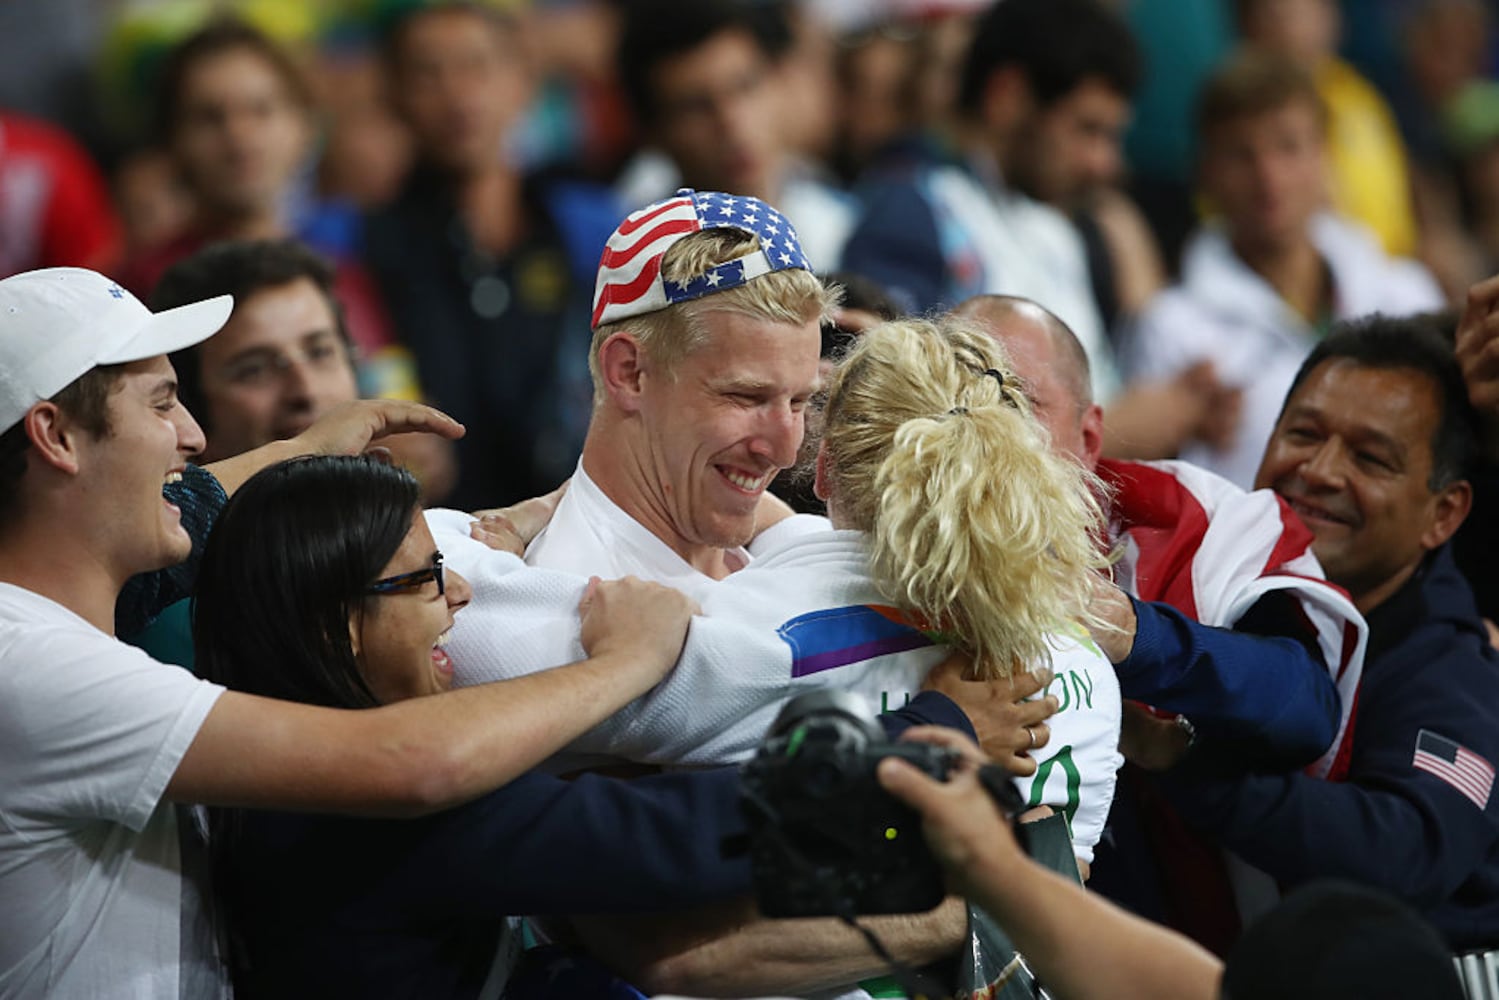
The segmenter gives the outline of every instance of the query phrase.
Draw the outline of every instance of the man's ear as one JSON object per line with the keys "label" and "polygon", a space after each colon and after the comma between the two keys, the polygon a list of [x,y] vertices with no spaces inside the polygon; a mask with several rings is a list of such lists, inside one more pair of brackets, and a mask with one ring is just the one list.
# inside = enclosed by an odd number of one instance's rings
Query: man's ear
{"label": "man's ear", "polygon": [[44,401],[33,406],[23,418],[23,424],[28,438],[40,461],[70,475],[76,475],[79,470],[78,439],[82,432],[54,402]]}
{"label": "man's ear", "polygon": [[1103,425],[1104,415],[1102,407],[1096,403],[1092,403],[1083,413],[1080,419],[1080,429],[1084,455],[1080,456],[1086,469],[1091,470],[1095,469],[1101,455],[1103,444]]}
{"label": "man's ear", "polygon": [[623,329],[609,336],[599,348],[599,365],[604,391],[615,406],[624,412],[635,412],[639,410],[644,378],[644,353],[634,335]]}
{"label": "man's ear", "polygon": [[1432,502],[1428,523],[1420,538],[1421,546],[1428,551],[1434,550],[1449,540],[1457,531],[1470,512],[1472,503],[1472,487],[1467,481],[1459,481],[1449,485],[1437,493]]}

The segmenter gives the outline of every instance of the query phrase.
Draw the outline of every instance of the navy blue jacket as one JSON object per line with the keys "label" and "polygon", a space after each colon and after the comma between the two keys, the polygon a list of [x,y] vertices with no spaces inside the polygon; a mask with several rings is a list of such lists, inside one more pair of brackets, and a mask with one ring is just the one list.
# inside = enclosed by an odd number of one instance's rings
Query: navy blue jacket
{"label": "navy blue jacket", "polygon": [[[533,773],[455,810],[416,820],[376,820],[246,811],[236,817],[242,824],[216,869],[217,888],[232,910],[231,926],[251,963],[236,985],[248,997],[472,998],[478,994],[495,952],[504,915],[681,909],[749,892],[748,858],[723,858],[721,842],[743,833],[737,768],[649,776],[626,782],[587,774],[571,782]],[[961,711],[943,695],[926,691],[901,710],[880,717],[891,738],[911,724],[941,724],[973,733]]]}
{"label": "navy blue jacket", "polygon": [[1123,697],[1184,715],[1198,730],[1200,747],[1195,751],[1238,769],[1284,770],[1306,765],[1319,757],[1335,739],[1340,715],[1340,699],[1313,636],[1296,609],[1295,598],[1274,591],[1262,598],[1229,630],[1202,625],[1167,604],[1132,599],[1138,625],[1131,654],[1115,666]]}
{"label": "navy blue jacket", "polygon": [[1425,913],[1457,949],[1499,946],[1499,797],[1491,795],[1492,777],[1478,782],[1477,803],[1452,784],[1412,764],[1422,731],[1464,747],[1490,765],[1499,760],[1499,657],[1492,651],[1469,589],[1445,547],[1433,554],[1404,587],[1369,614],[1370,642],[1355,714],[1352,753],[1346,782],[1327,782],[1300,773],[1254,774],[1233,779],[1205,777],[1188,769],[1162,777],[1161,786],[1190,823],[1287,885],[1322,876],[1344,877],[1389,890]]}

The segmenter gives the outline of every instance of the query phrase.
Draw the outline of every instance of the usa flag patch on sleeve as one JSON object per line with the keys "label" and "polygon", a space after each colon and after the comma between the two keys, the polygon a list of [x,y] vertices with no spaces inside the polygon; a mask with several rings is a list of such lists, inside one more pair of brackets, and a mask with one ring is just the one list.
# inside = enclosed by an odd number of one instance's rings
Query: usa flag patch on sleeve
{"label": "usa flag patch on sleeve", "polygon": [[1447,783],[1473,802],[1481,809],[1487,808],[1495,776],[1495,769],[1486,759],[1456,742],[1425,729],[1418,732],[1412,763],[1415,768],[1431,774]]}

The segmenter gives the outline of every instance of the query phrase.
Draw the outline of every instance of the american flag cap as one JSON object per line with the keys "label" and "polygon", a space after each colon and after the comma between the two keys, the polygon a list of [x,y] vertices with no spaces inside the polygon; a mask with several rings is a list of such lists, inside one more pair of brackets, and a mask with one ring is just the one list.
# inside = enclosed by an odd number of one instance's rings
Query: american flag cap
{"label": "american flag cap", "polygon": [[[682,188],[672,197],[631,213],[611,235],[601,256],[593,305],[592,324],[593,328],[736,287],[772,272],[789,269],[812,270],[791,223],[771,206],[756,198]],[[760,238],[760,248],[734,260],[718,264],[701,275],[682,282],[667,282],[661,274],[661,262],[668,248],[692,233],[714,228],[735,228]]]}

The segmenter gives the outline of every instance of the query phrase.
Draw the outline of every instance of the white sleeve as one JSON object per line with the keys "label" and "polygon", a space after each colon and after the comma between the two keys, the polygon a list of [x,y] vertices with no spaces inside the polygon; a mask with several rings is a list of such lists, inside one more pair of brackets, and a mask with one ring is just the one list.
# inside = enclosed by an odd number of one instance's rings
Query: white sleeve
{"label": "white sleeve", "polygon": [[1048,722],[1052,733],[1048,744],[1035,754],[1039,768],[1031,778],[1015,779],[1018,787],[1029,806],[1046,805],[1067,816],[1077,856],[1090,863],[1111,807],[1118,770],[1124,761],[1118,749],[1122,706],[1117,679],[1109,661],[1089,642],[1053,636],[1051,642],[1055,679],[1045,693],[1055,694],[1062,706]]}
{"label": "white sleeve", "polygon": [[[572,743],[569,752],[606,755],[650,763],[721,764],[749,756],[791,688],[791,651],[771,629],[697,616],[675,669],[660,684]],[[428,512],[428,522],[449,566],[463,575],[473,588],[473,599],[457,616],[448,650],[454,665],[456,685],[465,686],[521,676],[583,660],[577,605],[587,585],[584,577],[528,566],[515,556],[493,550],[468,536],[468,517],[460,512]]]}
{"label": "white sleeve", "polygon": [[0,760],[4,760],[4,787],[0,799],[6,813],[38,819],[99,820],[117,822],[139,833],[145,826],[182,759],[223,688],[197,678],[182,668],[161,664],[140,651],[101,634],[89,635],[76,628],[39,626],[11,629],[0,657]]}
{"label": "white sleeve", "polygon": [[604,753],[646,763],[712,766],[742,761],[752,754],[792,690],[790,649],[775,633],[763,627],[737,624],[721,618],[694,617],[682,654],[674,670],[652,690],[576,741],[569,749],[589,753]]}

